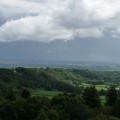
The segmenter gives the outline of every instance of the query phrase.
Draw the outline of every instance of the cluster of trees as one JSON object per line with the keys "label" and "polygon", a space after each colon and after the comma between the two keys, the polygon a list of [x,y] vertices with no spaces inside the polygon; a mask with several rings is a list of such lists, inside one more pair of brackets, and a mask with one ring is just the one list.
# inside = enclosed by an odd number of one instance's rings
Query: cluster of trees
{"label": "cluster of trees", "polygon": [[83,92],[81,94],[73,93],[68,93],[60,94],[56,96],[51,99],[43,97],[39,97],[31,96],[30,92],[26,89],[22,91],[18,96],[18,94],[16,95],[14,91],[9,92],[7,95],[5,95],[1,93],[0,96],[0,120],[120,120],[120,104],[119,91],[118,91],[113,87],[110,88],[107,92],[106,97],[106,101],[102,102],[101,101],[99,94],[95,87],[93,86],[94,87],[85,88]]}

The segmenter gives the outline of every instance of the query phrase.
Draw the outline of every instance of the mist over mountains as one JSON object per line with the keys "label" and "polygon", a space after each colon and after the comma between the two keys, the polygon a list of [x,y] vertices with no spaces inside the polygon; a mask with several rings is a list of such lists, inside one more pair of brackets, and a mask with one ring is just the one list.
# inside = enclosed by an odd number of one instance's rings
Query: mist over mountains
{"label": "mist over mountains", "polygon": [[57,41],[59,40],[50,43],[34,42],[27,41],[19,42],[1,43],[0,44],[0,60],[3,61],[8,61],[6,62],[12,61],[16,62],[23,61],[59,61],[57,62],[64,61],[78,62],[83,61],[91,62],[114,63],[120,63],[120,58],[119,53],[120,47],[119,49],[120,44],[119,40],[115,39],[114,40],[106,37],[107,38],[101,39],[92,39],[94,38],[86,39],[77,39],[73,41],[66,41],[68,42],[62,41]]}

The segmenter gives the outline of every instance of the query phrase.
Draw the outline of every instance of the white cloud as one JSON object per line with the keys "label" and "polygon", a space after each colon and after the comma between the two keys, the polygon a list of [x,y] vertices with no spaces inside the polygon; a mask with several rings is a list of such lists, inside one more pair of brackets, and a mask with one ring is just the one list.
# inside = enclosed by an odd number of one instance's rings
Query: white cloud
{"label": "white cloud", "polygon": [[103,36],[102,30],[101,30],[98,28],[84,28],[82,29],[83,28],[79,29],[76,30],[74,35],[77,37],[83,37],[83,38],[87,37],[98,38]]}
{"label": "white cloud", "polygon": [[120,0],[84,0],[82,1],[83,3],[84,9],[86,10],[93,19],[102,20],[107,20],[114,17],[119,11],[120,13]]}
{"label": "white cloud", "polygon": [[13,20],[8,22],[2,26],[1,25],[0,32],[0,38],[1,38],[0,40],[7,41],[30,40],[40,41],[45,42],[49,42],[56,39],[62,39],[69,40],[71,38],[72,34],[72,32],[71,31],[66,29],[59,26],[55,26],[51,21],[52,21],[52,19],[51,17],[43,16],[38,16],[34,17],[30,17],[22,18],[18,20]]}
{"label": "white cloud", "polygon": [[10,0],[12,1],[6,0],[0,0],[0,7],[1,11],[0,12],[5,23],[4,24],[0,26],[0,41],[6,42],[15,41],[28,40],[32,40],[44,42],[49,42],[55,40],[71,40],[77,37],[93,37],[98,38],[104,36],[104,29],[105,29],[110,26],[111,22],[112,23],[111,27],[116,27],[120,25],[119,21],[117,25],[115,25],[115,23],[116,19],[120,20],[117,16],[120,12],[120,0],[51,0],[53,1],[47,0]]}

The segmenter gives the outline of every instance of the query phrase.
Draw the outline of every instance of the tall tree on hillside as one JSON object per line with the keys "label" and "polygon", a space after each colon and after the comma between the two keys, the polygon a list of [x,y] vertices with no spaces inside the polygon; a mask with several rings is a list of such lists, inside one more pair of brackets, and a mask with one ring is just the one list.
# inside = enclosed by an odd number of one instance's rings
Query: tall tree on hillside
{"label": "tall tree on hillside", "polygon": [[27,98],[26,99],[30,97],[31,95],[30,91],[26,89],[24,89],[21,94],[22,99],[23,98]]}
{"label": "tall tree on hillside", "polygon": [[118,91],[114,88],[116,87],[111,86],[113,87],[109,87],[111,88],[107,91],[106,98],[106,105],[112,106],[116,103],[118,95],[117,92]]}
{"label": "tall tree on hillside", "polygon": [[8,89],[6,93],[5,97],[10,100],[15,100],[16,99],[15,92],[13,89]]}
{"label": "tall tree on hillside", "polygon": [[89,107],[94,108],[102,106],[101,105],[100,97],[98,92],[96,88],[93,86],[91,87],[89,87],[85,88],[84,92],[83,93],[83,97],[85,104],[87,104]]}

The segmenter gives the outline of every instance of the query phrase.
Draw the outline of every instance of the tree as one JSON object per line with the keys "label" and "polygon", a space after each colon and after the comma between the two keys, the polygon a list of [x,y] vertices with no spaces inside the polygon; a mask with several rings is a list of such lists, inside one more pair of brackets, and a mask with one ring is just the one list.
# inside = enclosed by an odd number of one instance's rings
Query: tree
{"label": "tree", "polygon": [[113,106],[113,115],[120,118],[120,97],[119,100],[118,98]]}
{"label": "tree", "polygon": [[89,120],[120,120],[120,119],[112,116],[109,116],[109,118],[106,117],[106,115],[100,114],[101,115],[97,115],[93,118]]}
{"label": "tree", "polygon": [[15,93],[13,89],[8,89],[5,96],[6,96],[7,99],[11,100],[15,100],[16,98]]}
{"label": "tree", "polygon": [[30,97],[31,95],[29,90],[26,89],[22,91],[21,97],[26,99]]}
{"label": "tree", "polygon": [[115,88],[116,87],[111,86],[109,90],[107,91],[106,98],[106,105],[111,106],[113,106],[116,102],[118,96],[117,91]]}
{"label": "tree", "polygon": [[[66,94],[55,96],[52,100],[52,105],[56,107],[54,108],[57,108],[60,112],[59,114],[60,120],[66,120],[67,117],[67,120],[88,120],[89,116],[90,116],[87,106],[83,104],[80,96],[76,94],[67,94],[66,92]],[[63,111],[62,113],[61,115],[61,111]]]}
{"label": "tree", "polygon": [[59,116],[57,112],[58,111],[56,111],[53,109],[52,109],[48,111],[48,119],[51,120],[59,120]]}
{"label": "tree", "polygon": [[4,120],[17,120],[17,116],[15,106],[14,108],[14,103],[10,101],[5,101],[1,104],[0,105],[0,118]]}
{"label": "tree", "polygon": [[40,111],[36,119],[34,120],[48,120],[46,113],[45,114],[44,110],[40,110]]}
{"label": "tree", "polygon": [[83,97],[85,104],[87,104],[89,107],[94,108],[102,106],[101,105],[100,97],[98,92],[96,88],[93,86],[91,87],[89,87],[85,88],[84,92],[83,93]]}

